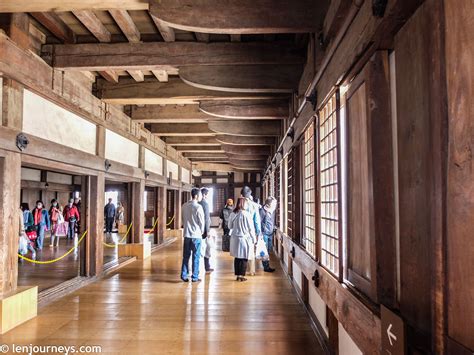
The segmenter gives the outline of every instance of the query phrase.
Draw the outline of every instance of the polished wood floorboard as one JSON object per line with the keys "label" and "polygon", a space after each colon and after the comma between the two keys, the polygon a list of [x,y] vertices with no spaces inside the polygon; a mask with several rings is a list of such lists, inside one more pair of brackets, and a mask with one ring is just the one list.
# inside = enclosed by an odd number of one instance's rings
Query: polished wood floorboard
{"label": "polished wood floorboard", "polygon": [[202,283],[183,283],[179,278],[182,249],[182,244],[181,240],[154,253],[148,260],[138,261],[123,268],[114,274],[79,290],[41,309],[38,317],[16,328],[0,338],[2,343],[11,344],[56,345],[102,345],[102,353],[113,354],[245,354],[257,353],[278,354],[323,354],[302,305],[298,301],[277,261],[273,262],[278,271],[272,274],[265,274],[260,270],[255,277],[249,276],[247,283],[236,282],[233,275],[233,259],[226,253],[218,251],[214,260],[215,272],[210,275],[202,275]]}

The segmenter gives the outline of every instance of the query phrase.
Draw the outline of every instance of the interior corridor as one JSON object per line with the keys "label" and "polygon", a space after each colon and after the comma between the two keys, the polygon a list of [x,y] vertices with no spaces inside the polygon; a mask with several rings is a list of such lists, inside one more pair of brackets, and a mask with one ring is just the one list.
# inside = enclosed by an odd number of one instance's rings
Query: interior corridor
{"label": "interior corridor", "polygon": [[183,242],[179,239],[172,244],[154,253],[151,258],[130,264],[111,275],[40,309],[37,317],[12,330],[0,338],[2,344],[67,345],[101,345],[103,353],[123,354],[154,353],[165,354],[232,353],[249,354],[253,353],[284,354],[323,354],[302,304],[298,300],[285,273],[281,269],[277,258],[273,256],[273,264],[277,271],[272,274],[264,274],[262,270],[257,270],[257,276],[249,276],[247,283],[236,282],[233,273],[233,260],[228,253],[216,250],[214,261],[215,271],[209,275],[201,274],[202,283],[183,283],[179,278]]}

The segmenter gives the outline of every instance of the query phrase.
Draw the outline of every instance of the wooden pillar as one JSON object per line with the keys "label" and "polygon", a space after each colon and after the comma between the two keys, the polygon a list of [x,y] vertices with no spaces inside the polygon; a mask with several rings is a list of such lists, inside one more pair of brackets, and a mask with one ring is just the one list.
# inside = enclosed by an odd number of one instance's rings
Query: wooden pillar
{"label": "wooden pillar", "polygon": [[175,195],[174,193],[175,201],[174,221],[173,223],[174,229],[178,229],[181,228],[181,214],[182,198],[181,189],[177,189],[179,190],[175,190]]}
{"label": "wooden pillar", "polygon": [[2,83],[1,98],[2,102],[0,106],[2,109],[1,115],[2,119],[2,125],[9,128],[21,130],[22,128],[23,106],[23,86],[17,82],[13,80],[7,78],[3,78]]}
{"label": "wooden pillar", "polygon": [[0,298],[10,292],[15,290],[17,286],[18,270],[18,259],[17,255],[18,249],[19,221],[19,209],[21,181],[21,157],[19,153],[0,151],[0,254],[2,258],[0,265]]}
{"label": "wooden pillar", "polygon": [[83,176],[81,180],[82,193],[81,204],[81,229],[78,237],[80,238],[85,231],[89,231],[81,247],[81,276],[91,276],[98,275],[102,272],[103,266],[103,236],[104,225],[103,210],[105,203],[104,201],[105,181],[104,173],[99,172],[97,176]]}
{"label": "wooden pillar", "polygon": [[106,136],[106,130],[104,126],[102,126],[98,125],[96,131],[96,155],[100,157],[105,158],[105,154]]}
{"label": "wooden pillar", "polygon": [[144,225],[144,204],[143,200],[145,187],[145,182],[142,178],[139,182],[132,182],[132,197],[131,201],[132,215],[132,224],[133,222],[132,231],[132,243],[143,243]]}
{"label": "wooden pillar", "polygon": [[161,244],[163,241],[166,228],[166,212],[167,208],[166,203],[166,187],[157,187],[157,217],[159,220],[157,226],[157,238],[158,244]]}

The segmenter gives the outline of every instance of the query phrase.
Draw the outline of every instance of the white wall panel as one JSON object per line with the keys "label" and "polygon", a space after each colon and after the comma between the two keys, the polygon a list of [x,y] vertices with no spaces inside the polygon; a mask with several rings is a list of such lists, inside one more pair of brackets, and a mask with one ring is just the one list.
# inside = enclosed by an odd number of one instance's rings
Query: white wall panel
{"label": "white wall panel", "polygon": [[110,160],[115,161],[132,166],[138,167],[139,153],[139,145],[136,143],[110,130],[106,129],[105,158]]}
{"label": "white wall panel", "polygon": [[83,151],[94,155],[96,151],[96,125],[74,114],[30,91],[25,89],[24,91],[23,114],[23,131],[26,133]]}
{"label": "white wall panel", "polygon": [[293,273],[293,279],[298,286],[300,291],[303,289],[302,282],[302,273],[300,268],[296,262],[294,261],[292,261]]}
{"label": "white wall panel", "polygon": [[338,327],[339,349],[339,355],[361,355],[363,354],[340,323],[338,323]]}
{"label": "white wall panel", "polygon": [[313,312],[316,316],[321,326],[325,332],[327,336],[329,336],[329,332],[328,328],[326,324],[326,305],[314,287],[308,287],[309,304]]}
{"label": "white wall panel", "polygon": [[171,161],[167,160],[167,169],[168,175],[169,177],[169,173],[172,172],[172,179],[177,180],[178,180],[179,176],[179,168],[177,164]]}
{"label": "white wall panel", "polygon": [[27,168],[22,167],[21,170],[21,178],[22,180],[33,181],[41,181],[41,172],[40,170]]}
{"label": "white wall panel", "polygon": [[182,177],[181,181],[185,183],[190,183],[191,179],[190,172],[188,169],[182,168],[181,171]]}
{"label": "white wall panel", "polygon": [[47,181],[50,182],[61,184],[72,185],[73,183],[73,179],[72,175],[63,174],[51,172],[47,172]]}
{"label": "white wall panel", "polygon": [[163,175],[163,158],[157,154],[147,149],[145,149],[145,170],[161,175]]}

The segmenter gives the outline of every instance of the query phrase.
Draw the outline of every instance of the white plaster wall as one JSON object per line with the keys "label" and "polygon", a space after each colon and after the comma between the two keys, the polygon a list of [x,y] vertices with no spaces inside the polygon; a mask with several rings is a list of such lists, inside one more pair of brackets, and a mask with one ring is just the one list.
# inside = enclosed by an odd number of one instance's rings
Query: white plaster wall
{"label": "white plaster wall", "polygon": [[147,149],[145,149],[145,170],[147,170],[160,175],[163,175],[163,158],[157,154]]}
{"label": "white plaster wall", "polygon": [[139,155],[139,145],[136,143],[110,130],[106,129],[105,150],[105,158],[110,160],[115,161],[132,166],[138,167]]}
{"label": "white plaster wall", "polygon": [[62,184],[72,185],[73,181],[73,179],[71,175],[57,173],[51,172],[47,172],[47,181],[50,182]]}
{"label": "white plaster wall", "polygon": [[23,131],[26,133],[83,151],[94,155],[96,151],[96,125],[74,114],[28,90],[24,90],[23,119]]}
{"label": "white plaster wall", "polygon": [[41,172],[40,170],[27,168],[22,167],[21,170],[21,178],[22,180],[33,181],[41,181]]}
{"label": "white plaster wall", "polygon": [[329,331],[326,322],[326,305],[314,287],[311,286],[308,288],[309,304],[313,312],[316,316],[322,328],[325,332],[328,337],[329,335]]}
{"label": "white plaster wall", "polygon": [[228,183],[228,179],[226,178],[217,178],[216,181],[218,183]]}
{"label": "white plaster wall", "polygon": [[341,324],[342,323],[338,323],[338,327],[339,347],[339,355],[360,355],[364,354],[361,351],[353,341],[350,337],[349,335]]}
{"label": "white plaster wall", "polygon": [[167,169],[168,175],[169,177],[169,173],[172,172],[172,179],[177,180],[178,180],[179,176],[179,168],[177,164],[171,161],[167,160]]}
{"label": "white plaster wall", "polygon": [[285,265],[288,266],[288,254],[285,250],[283,257],[283,260]]}
{"label": "white plaster wall", "polygon": [[182,177],[181,181],[185,183],[190,183],[191,179],[190,181],[191,176],[190,175],[190,171],[188,169],[182,168],[181,171]]}
{"label": "white plaster wall", "polygon": [[300,292],[302,289],[302,273],[300,268],[296,262],[294,261],[292,261],[293,273],[293,279],[299,288]]}
{"label": "white plaster wall", "polygon": [[202,178],[201,181],[202,184],[211,184],[213,183],[213,179],[211,178]]}

